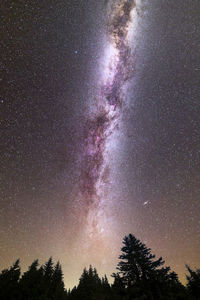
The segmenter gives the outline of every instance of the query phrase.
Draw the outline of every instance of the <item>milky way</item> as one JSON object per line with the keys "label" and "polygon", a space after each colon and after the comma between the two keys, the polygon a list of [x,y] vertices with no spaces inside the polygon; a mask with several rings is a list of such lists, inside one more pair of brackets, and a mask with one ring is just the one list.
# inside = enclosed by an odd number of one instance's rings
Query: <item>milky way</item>
{"label": "milky way", "polygon": [[136,6],[134,0],[128,0],[124,1],[120,1],[110,4],[108,16],[107,35],[109,43],[108,56],[105,67],[104,74],[102,74],[102,83],[100,87],[99,103],[97,113],[86,121],[85,128],[85,135],[83,149],[83,153],[81,179],[81,193],[85,202],[84,206],[87,214],[92,209],[97,210],[102,201],[100,188],[101,184],[104,180],[104,173],[105,167],[104,163],[105,159],[105,149],[108,138],[117,127],[122,108],[126,100],[126,95],[125,84],[133,75],[133,54],[130,47],[128,37],[132,20],[132,14],[133,10]]}
{"label": "milky way", "polygon": [[64,271],[66,288],[72,288],[78,281],[84,267],[93,264],[100,274],[109,276],[115,272],[124,235],[132,233],[148,246],[157,257],[162,256],[171,269],[178,273],[181,280],[185,282],[185,262],[193,268],[199,267],[200,256],[200,151],[200,116],[199,112],[200,78],[199,58],[200,24],[199,19],[200,1],[176,0],[172,4],[165,0],[132,0],[60,0],[56,1],[26,1],[26,5],[22,5],[22,1],[1,1],[1,17],[0,110],[0,270],[8,268],[19,257],[24,272],[36,257],[42,263],[50,257],[61,262]]}

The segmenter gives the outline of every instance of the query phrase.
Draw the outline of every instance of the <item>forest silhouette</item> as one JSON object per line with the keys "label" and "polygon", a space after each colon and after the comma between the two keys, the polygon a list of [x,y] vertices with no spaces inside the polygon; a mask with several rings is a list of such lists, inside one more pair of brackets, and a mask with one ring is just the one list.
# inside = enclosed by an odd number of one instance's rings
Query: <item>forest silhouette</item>
{"label": "forest silhouette", "polygon": [[116,268],[118,272],[111,274],[114,279],[112,284],[109,283],[106,275],[102,278],[100,278],[95,268],[91,266],[87,269],[84,269],[77,285],[71,290],[67,290],[64,285],[62,267],[58,261],[55,265],[51,257],[44,265],[39,266],[38,260],[33,261],[26,272],[21,275],[20,263],[18,259],[9,269],[3,270],[0,274],[0,300],[129,300],[136,299],[134,300],[185,299],[192,299],[196,300],[200,299],[200,269],[193,270],[188,266],[186,266],[187,273],[186,277],[187,283],[185,287],[179,280],[177,274],[168,267],[164,266],[164,261],[161,256],[158,260],[152,253],[150,249],[133,235],[131,234],[124,237],[118,264]]}

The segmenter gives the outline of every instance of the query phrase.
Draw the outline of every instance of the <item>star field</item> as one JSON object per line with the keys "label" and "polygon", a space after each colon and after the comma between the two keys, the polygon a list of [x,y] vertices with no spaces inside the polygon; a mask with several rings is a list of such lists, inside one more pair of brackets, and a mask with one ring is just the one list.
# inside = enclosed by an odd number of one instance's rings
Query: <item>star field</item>
{"label": "star field", "polygon": [[199,55],[200,49],[199,1],[179,0],[174,2],[161,0],[145,1],[114,1],[97,1],[59,0],[46,3],[38,1],[30,3],[7,1],[1,4],[0,79],[0,268],[9,267],[18,256],[24,269],[37,257],[42,262],[52,256],[62,263],[67,288],[76,284],[85,265],[93,264],[100,273],[110,275],[115,270],[123,236],[131,232],[148,245],[157,256],[162,256],[184,283],[186,263],[194,267],[199,267],[200,233],[200,75]]}

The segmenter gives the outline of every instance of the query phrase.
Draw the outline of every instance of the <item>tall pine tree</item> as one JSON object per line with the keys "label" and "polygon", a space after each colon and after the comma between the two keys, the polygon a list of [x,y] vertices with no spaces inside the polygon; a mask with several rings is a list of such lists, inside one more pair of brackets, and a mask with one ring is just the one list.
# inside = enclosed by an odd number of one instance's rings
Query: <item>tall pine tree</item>
{"label": "tall pine tree", "polygon": [[124,237],[123,242],[124,246],[121,248],[122,253],[119,257],[120,260],[117,267],[118,273],[113,275],[116,281],[122,280],[125,290],[130,296],[132,298],[141,296],[146,298],[144,299],[170,299],[172,282],[175,284],[179,284],[175,273],[170,273],[170,267],[163,267],[164,261],[161,256],[159,259],[155,259],[155,255],[152,254],[150,249],[133,235],[129,234],[129,235]]}
{"label": "tall pine tree", "polygon": [[[161,256],[159,259],[155,260],[155,255],[151,255],[151,249],[146,247],[144,244],[133,235],[129,233],[129,235],[124,237],[123,244],[125,245],[121,248],[122,253],[119,257],[120,261],[117,268],[122,276],[124,283],[127,287],[139,282],[144,281],[151,279],[157,275],[157,271],[164,263]],[[169,271],[169,268],[163,270],[165,270],[163,275]]]}

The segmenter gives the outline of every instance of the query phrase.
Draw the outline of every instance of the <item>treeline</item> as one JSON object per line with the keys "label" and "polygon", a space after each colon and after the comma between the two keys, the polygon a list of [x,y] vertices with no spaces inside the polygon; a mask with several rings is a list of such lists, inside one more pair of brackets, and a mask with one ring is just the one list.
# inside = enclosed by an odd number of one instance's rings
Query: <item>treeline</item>
{"label": "treeline", "polygon": [[59,262],[54,264],[51,257],[44,265],[39,266],[38,259],[34,261],[25,273],[22,276],[18,259],[9,269],[3,270],[0,274],[0,299],[3,300],[133,300],[155,300],[164,299],[168,300],[172,299],[192,299],[196,300],[200,299],[200,269],[196,270],[192,270],[189,266],[186,266],[188,273],[186,287],[181,284],[176,273],[171,271],[169,267],[164,266],[163,258],[155,259],[155,255],[152,254],[150,249],[133,235],[130,234],[124,237],[121,253],[117,267],[117,272],[112,274],[114,280],[113,284],[109,284],[107,277],[100,278],[96,269],[90,266],[88,270],[84,269],[82,274],[79,280],[79,284],[72,289],[67,291],[64,286],[62,269]]}

